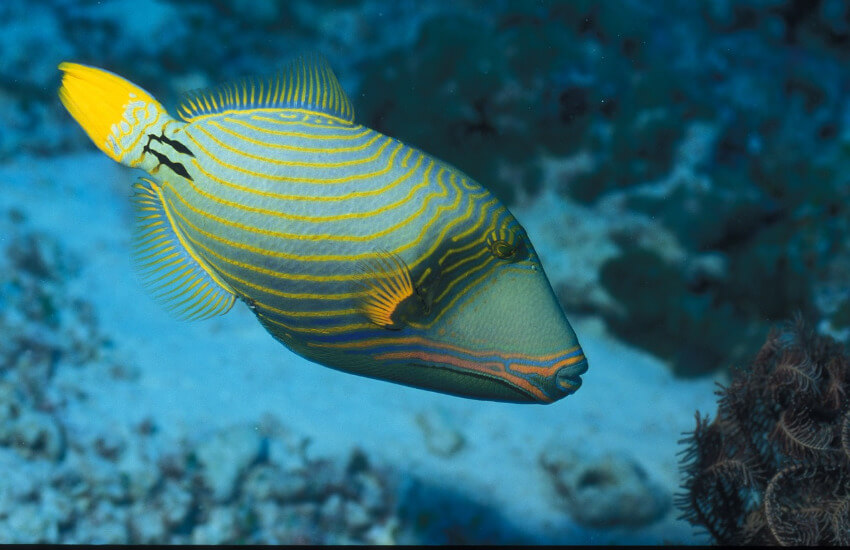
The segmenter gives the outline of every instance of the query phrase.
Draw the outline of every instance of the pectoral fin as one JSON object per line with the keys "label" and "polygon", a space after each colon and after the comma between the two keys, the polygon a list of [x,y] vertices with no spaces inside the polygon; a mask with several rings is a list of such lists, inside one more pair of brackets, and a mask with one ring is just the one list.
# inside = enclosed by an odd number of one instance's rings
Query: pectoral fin
{"label": "pectoral fin", "polygon": [[420,319],[428,313],[428,308],[412,280],[408,266],[396,254],[381,252],[374,258],[360,263],[359,268],[363,276],[359,283],[363,294],[359,304],[360,309],[371,322],[386,329],[399,330],[412,321]]}

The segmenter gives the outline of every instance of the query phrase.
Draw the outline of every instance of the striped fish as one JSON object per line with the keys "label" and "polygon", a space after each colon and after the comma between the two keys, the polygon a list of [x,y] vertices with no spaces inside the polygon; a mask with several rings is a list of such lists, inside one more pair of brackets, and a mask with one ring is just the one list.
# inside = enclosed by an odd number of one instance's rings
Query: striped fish
{"label": "striped fish", "polygon": [[272,77],[249,79],[187,94],[173,119],[149,93],[110,72],[78,64],[62,63],[61,101],[99,149],[116,161],[148,173],[133,185],[137,224],[134,241],[135,260],[150,290],[183,318],[203,318],[226,313],[238,298],[250,308],[270,334],[299,355],[325,366],[356,374],[465,397],[500,401],[550,403],[578,390],[587,359],[559,305],[524,228],[490,192],[457,169],[395,139],[355,123],[352,106],[326,62],[319,56],[301,57]]}

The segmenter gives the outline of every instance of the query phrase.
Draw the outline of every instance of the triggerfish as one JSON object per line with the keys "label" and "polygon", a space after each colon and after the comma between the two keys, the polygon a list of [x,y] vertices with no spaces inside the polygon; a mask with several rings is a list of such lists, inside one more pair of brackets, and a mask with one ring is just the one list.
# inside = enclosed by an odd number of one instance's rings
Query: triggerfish
{"label": "triggerfish", "polygon": [[134,237],[134,258],[146,285],[181,318],[204,318],[226,313],[238,298],[250,308],[268,332],[294,352],[316,363],[351,373],[464,397],[499,401],[550,403],[578,390],[588,363],[524,229],[498,198],[458,169],[398,140],[355,123],[353,107],[324,58],[316,55],[299,58],[271,77],[251,78],[185,94],[175,119],[148,92],[111,72],[75,63],[62,63],[61,101],[99,149],[116,161],[148,172],[133,185],[137,222]]}

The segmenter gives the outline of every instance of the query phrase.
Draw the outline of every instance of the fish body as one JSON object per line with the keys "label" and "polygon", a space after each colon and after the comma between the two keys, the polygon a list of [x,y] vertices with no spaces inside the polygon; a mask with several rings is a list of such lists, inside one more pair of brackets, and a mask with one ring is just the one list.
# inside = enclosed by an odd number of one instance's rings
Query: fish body
{"label": "fish body", "polygon": [[522,226],[489,191],[457,169],[407,144],[355,123],[351,105],[324,60],[314,57],[298,60],[270,79],[254,79],[188,94],[178,110],[182,120],[173,119],[146,91],[111,73],[83,65],[65,64],[60,99],[101,150],[120,163],[143,169],[151,176],[134,184],[138,223],[135,239],[136,261],[152,290],[183,317],[196,318],[225,313],[238,298],[247,304],[274,338],[309,360],[343,371],[465,397],[504,401],[549,403],[576,391],[588,364]]}

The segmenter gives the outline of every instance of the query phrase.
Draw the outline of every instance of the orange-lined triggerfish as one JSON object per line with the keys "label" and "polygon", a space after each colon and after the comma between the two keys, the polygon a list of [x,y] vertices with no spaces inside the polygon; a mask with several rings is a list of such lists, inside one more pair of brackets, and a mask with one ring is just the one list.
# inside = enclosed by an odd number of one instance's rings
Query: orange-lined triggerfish
{"label": "orange-lined triggerfish", "polygon": [[138,223],[134,244],[135,257],[146,283],[183,318],[204,318],[227,312],[237,297],[250,307],[264,327],[279,341],[307,359],[343,371],[465,397],[502,401],[550,403],[576,391],[587,368],[585,356],[562,310],[523,227],[491,193],[457,169],[395,139],[355,123],[352,106],[326,62],[319,55],[300,58],[272,77],[249,79],[187,94],[178,109],[181,120],[173,119],[149,93],[111,72],[79,64],[62,63],[61,101],[99,149],[122,164],[143,169],[151,176],[133,184]]}

